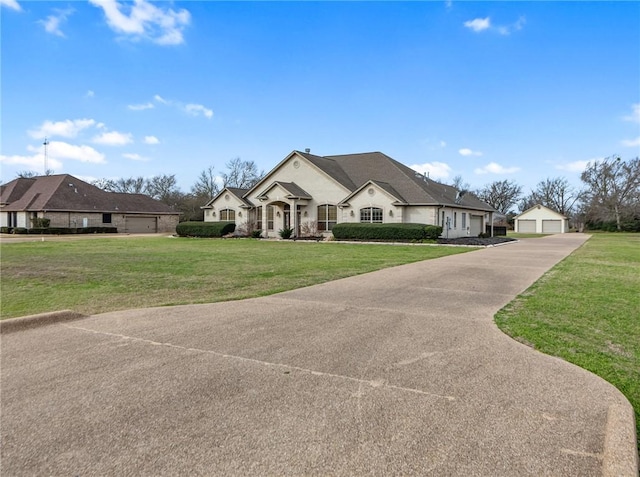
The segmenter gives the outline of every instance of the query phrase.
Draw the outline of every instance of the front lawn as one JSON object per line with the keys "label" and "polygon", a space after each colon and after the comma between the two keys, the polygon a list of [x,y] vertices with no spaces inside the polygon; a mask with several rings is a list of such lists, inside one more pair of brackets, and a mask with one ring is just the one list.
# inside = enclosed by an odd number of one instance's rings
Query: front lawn
{"label": "front lawn", "polygon": [[496,323],[507,334],[545,353],[561,357],[602,377],[614,385],[629,399],[636,412],[636,423],[640,435],[640,234],[602,234],[594,234],[584,245],[548,272],[536,283],[497,314]]}
{"label": "front lawn", "polygon": [[426,246],[283,242],[242,239],[193,239],[164,237],[118,238],[12,243],[7,239],[1,244],[2,268],[0,279],[1,319],[69,308],[86,315],[123,309],[193,303],[206,303],[262,296],[407,263],[467,252],[469,248]]}

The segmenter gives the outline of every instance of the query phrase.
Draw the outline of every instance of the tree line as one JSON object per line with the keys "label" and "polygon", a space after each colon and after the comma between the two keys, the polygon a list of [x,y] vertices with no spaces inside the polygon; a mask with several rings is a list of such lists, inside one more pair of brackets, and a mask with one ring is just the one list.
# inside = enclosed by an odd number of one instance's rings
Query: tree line
{"label": "tree line", "polygon": [[[573,187],[564,177],[548,178],[538,183],[529,193],[525,194],[522,186],[512,180],[497,180],[475,190],[459,176],[455,176],[451,185],[474,195],[488,204],[505,217],[505,221],[512,221],[517,211],[523,212],[536,205],[540,204],[568,217],[578,227],[585,226],[592,229],[640,231],[640,158],[625,160],[618,156],[611,156],[601,160],[589,162],[581,175],[582,188]],[[204,215],[200,207],[208,202],[225,187],[249,189],[264,177],[265,171],[260,171],[254,162],[235,158],[225,164],[226,169],[217,176],[213,165],[201,171],[189,192],[182,192],[178,187],[175,175],[159,175],[149,178],[137,177],[95,180],[93,184],[106,191],[130,193],[143,193],[163,202],[181,213],[181,220],[203,220]],[[36,173],[20,172],[18,177],[33,177]]]}
{"label": "tree line", "polygon": [[[581,175],[582,188],[573,187],[564,177],[548,178],[539,182],[527,195],[523,191],[523,187],[511,180],[494,181],[475,191],[469,191],[494,208],[509,221],[516,215],[516,210],[523,212],[536,205],[540,204],[568,217],[575,226],[614,231],[640,231],[640,158],[625,160],[618,156],[612,156],[604,159],[589,162]],[[459,175],[451,184],[460,189],[469,189]]]}
{"label": "tree line", "polygon": [[252,187],[265,175],[264,171],[259,171],[257,165],[252,161],[248,161],[238,158],[234,158],[225,164],[226,170],[217,175],[213,165],[200,172],[189,192],[184,192],[179,189],[175,174],[154,176],[150,178],[136,177],[114,179],[101,179],[94,181],[93,185],[110,192],[131,193],[139,193],[147,195],[168,205],[181,214],[180,221],[196,221],[204,219],[204,211],[200,208],[212,199],[225,187],[248,189]]}

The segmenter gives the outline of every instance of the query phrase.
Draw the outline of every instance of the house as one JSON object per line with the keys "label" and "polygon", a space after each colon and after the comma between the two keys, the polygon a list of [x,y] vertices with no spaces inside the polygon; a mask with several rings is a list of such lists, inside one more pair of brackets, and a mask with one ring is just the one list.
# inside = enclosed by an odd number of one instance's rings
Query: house
{"label": "house", "polygon": [[381,223],[420,223],[443,226],[443,236],[449,238],[475,236],[485,231],[487,224],[492,224],[494,209],[473,195],[434,181],[380,152],[327,156],[312,155],[308,150],[292,152],[254,186],[249,190],[225,188],[203,207],[205,221],[233,221],[240,227],[262,230],[265,237],[277,237],[280,229],[292,228],[294,236],[315,235],[330,235],[334,224],[348,222]]}
{"label": "house", "polygon": [[108,192],[68,174],[62,174],[27,178],[19,178],[0,186],[0,226],[32,228],[32,218],[45,218],[50,220],[50,227],[74,228],[89,227],[116,227],[118,232],[137,233],[174,232],[179,219],[179,214],[163,203],[142,194],[135,194]]}
{"label": "house", "polygon": [[569,231],[569,226],[567,217],[547,207],[538,204],[519,215],[514,218],[514,228],[516,233],[541,233],[548,234],[565,233]]}

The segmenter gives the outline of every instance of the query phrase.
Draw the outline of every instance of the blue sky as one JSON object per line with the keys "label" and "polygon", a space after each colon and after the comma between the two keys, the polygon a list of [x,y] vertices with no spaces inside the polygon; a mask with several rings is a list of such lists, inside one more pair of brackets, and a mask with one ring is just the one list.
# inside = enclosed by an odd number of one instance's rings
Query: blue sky
{"label": "blue sky", "polygon": [[48,138],[48,167],[58,173],[69,173],[85,179],[175,174],[182,190],[187,192],[200,172],[212,164],[220,174],[229,160],[238,156],[268,171],[294,149],[325,155],[380,151],[445,183],[460,175],[475,188],[496,180],[513,179],[528,189],[547,177],[565,177],[576,186],[586,162],[615,154],[630,158],[640,155],[640,2],[178,2],[91,0],[87,2],[1,0],[1,180],[6,183],[22,170],[44,171],[43,140]]}

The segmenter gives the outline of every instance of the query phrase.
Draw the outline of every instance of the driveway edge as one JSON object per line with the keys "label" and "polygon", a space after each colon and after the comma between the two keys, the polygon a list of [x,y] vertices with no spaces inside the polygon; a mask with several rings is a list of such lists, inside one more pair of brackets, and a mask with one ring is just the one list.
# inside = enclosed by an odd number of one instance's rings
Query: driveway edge
{"label": "driveway edge", "polygon": [[61,310],[58,311],[8,319],[0,321],[0,334],[3,334],[41,326],[85,318],[88,316],[71,310]]}
{"label": "driveway edge", "polygon": [[625,404],[614,404],[609,407],[607,414],[607,420],[605,432],[605,437],[603,457],[603,477],[624,476],[638,476],[639,467],[634,409],[625,397]]}

